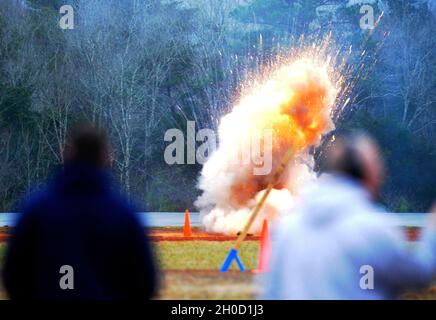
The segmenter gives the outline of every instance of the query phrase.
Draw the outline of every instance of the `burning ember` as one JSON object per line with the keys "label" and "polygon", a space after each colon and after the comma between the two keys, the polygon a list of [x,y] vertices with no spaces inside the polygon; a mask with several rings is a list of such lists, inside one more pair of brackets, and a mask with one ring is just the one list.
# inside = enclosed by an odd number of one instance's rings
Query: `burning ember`
{"label": "burning ember", "polygon": [[293,156],[281,179],[274,187],[262,211],[250,230],[250,233],[259,233],[264,218],[273,219],[278,213],[286,213],[292,208],[293,200],[292,195],[296,193],[300,184],[313,176],[311,169],[313,159],[308,153],[308,147],[319,144],[322,135],[332,130],[331,109],[338,92],[330,79],[327,66],[310,59],[303,58],[294,62],[283,65],[271,73],[266,80],[251,88],[250,92],[243,96],[231,112],[223,117],[218,130],[220,142],[219,147],[204,166],[200,178],[199,187],[203,192],[196,203],[204,217],[203,222],[207,231],[229,234],[235,234],[243,228],[249,217],[250,213],[269,183],[275,168],[290,147],[293,151]]}

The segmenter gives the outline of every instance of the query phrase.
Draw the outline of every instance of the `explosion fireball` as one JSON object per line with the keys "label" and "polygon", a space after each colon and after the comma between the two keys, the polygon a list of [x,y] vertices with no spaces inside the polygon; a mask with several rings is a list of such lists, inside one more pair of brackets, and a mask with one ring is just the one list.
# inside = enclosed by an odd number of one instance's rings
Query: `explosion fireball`
{"label": "explosion fireball", "polygon": [[[233,234],[242,230],[251,212],[267,186],[275,169],[288,149],[292,148],[293,156],[279,182],[275,185],[264,207],[249,232],[258,233],[264,218],[273,219],[280,213],[289,212],[293,204],[293,197],[302,183],[313,177],[310,165],[314,159],[308,154],[308,147],[319,144],[322,136],[334,128],[331,118],[332,107],[337,94],[335,86],[329,77],[327,65],[308,58],[303,58],[291,63],[285,64],[273,71],[266,80],[253,87],[248,94],[244,95],[230,113],[222,118],[218,130],[220,146],[211,156],[203,168],[200,176],[199,187],[203,192],[195,204],[204,215],[203,220],[206,231]],[[261,167],[269,169],[260,174],[256,174]],[[247,154],[252,156],[247,162]],[[269,140],[267,132],[271,134]]]}

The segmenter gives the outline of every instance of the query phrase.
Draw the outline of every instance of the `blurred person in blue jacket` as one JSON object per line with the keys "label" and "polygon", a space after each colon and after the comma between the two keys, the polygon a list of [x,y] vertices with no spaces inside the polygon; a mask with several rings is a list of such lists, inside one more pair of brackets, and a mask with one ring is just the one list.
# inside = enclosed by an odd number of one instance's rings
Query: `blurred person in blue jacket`
{"label": "blurred person in blue jacket", "polygon": [[17,223],[7,249],[3,274],[4,284],[10,299],[90,299],[94,300],[119,299],[147,299],[152,297],[156,290],[156,270],[151,246],[133,208],[112,181],[108,171],[109,159],[109,147],[105,133],[101,130],[89,125],[81,125],[71,134],[71,138],[65,149],[65,164],[43,190],[25,200]]}
{"label": "blurred person in blue jacket", "polygon": [[431,280],[436,268],[436,221],[433,214],[421,240],[413,252],[407,243],[404,232],[399,227],[399,222],[390,214],[383,212],[373,201],[378,197],[383,175],[383,165],[378,146],[371,138],[362,134],[353,134],[337,140],[329,152],[325,166],[326,173],[305,189],[296,203],[295,210],[280,223],[273,238],[272,255],[269,266],[269,272],[265,276],[265,290],[260,297],[270,299],[395,299],[406,289],[427,286]]}

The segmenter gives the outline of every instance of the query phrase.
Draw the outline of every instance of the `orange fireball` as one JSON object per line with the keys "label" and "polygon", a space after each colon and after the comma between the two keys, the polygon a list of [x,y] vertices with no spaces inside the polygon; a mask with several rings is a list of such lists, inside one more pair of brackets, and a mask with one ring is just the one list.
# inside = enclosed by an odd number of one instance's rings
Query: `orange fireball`
{"label": "orange fireball", "polygon": [[[333,129],[331,118],[331,110],[336,94],[336,90],[328,74],[327,67],[318,63],[313,59],[301,59],[292,63],[284,64],[266,76],[266,80],[259,83],[243,96],[230,113],[222,117],[219,129],[220,146],[204,165],[198,186],[203,192],[196,203],[201,212],[205,214],[203,221],[207,231],[220,232],[230,234],[241,230],[245,224],[251,211],[271,180],[273,172],[288,149],[293,148],[293,157],[281,178],[272,191],[262,212],[250,231],[255,232],[259,231],[264,218],[273,219],[279,212],[286,212],[293,201],[292,195],[299,182],[311,175],[299,159],[309,157],[306,151],[308,147],[319,143],[322,135]],[[270,169],[263,174],[255,174],[255,169],[262,165]],[[252,151],[253,147],[262,151],[254,156],[249,151],[247,160],[247,150]],[[272,134],[265,135],[266,131]]]}
{"label": "orange fireball", "polygon": [[[273,131],[272,149],[263,151],[272,153],[272,169],[276,166],[288,148],[293,148],[296,155],[302,150],[309,146],[317,144],[323,134],[332,129],[333,125],[330,118],[331,107],[335,96],[335,89],[328,76],[327,70],[322,66],[315,64],[309,60],[303,59],[292,64],[284,66],[277,70],[267,82],[253,89],[252,95],[245,96],[235,108],[239,109],[237,115],[241,110],[246,117],[240,121],[245,121],[248,125],[245,129],[249,131],[251,135],[263,136],[263,131],[269,129]],[[250,174],[250,170],[245,170],[249,173],[244,178],[236,180],[231,188],[231,197],[230,202],[236,207],[242,207],[260,191],[265,189],[271,177],[267,175],[262,176]],[[241,139],[240,144],[251,143],[250,134],[245,139]],[[286,187],[286,181],[282,181],[276,188],[280,189]],[[254,164],[245,164],[249,167]],[[240,150],[244,150],[243,145]]]}

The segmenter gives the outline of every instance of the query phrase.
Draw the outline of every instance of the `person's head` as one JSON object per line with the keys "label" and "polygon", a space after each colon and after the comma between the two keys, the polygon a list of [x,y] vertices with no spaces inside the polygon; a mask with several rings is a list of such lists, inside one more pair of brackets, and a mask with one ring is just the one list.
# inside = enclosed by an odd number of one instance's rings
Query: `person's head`
{"label": "person's head", "polygon": [[328,150],[325,166],[325,171],[335,174],[346,176],[355,180],[362,184],[374,197],[377,197],[383,180],[384,168],[378,145],[372,138],[365,134],[361,133],[354,133],[352,134],[340,137],[334,141],[333,146]]}
{"label": "person's head", "polygon": [[70,133],[69,138],[64,151],[64,160],[66,164],[75,163],[99,167],[104,167],[109,165],[109,149],[110,151],[108,140],[105,131],[90,124],[82,124],[75,127]]}

